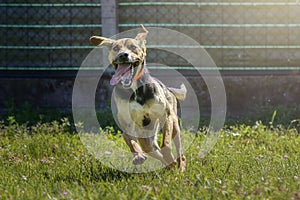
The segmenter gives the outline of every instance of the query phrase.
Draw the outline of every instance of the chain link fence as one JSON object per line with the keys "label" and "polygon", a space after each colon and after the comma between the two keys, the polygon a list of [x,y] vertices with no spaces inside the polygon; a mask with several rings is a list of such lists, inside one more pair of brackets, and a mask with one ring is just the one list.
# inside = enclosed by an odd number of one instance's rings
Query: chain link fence
{"label": "chain link fence", "polygon": [[[146,26],[169,28],[184,33],[199,42],[211,56],[220,70],[232,72],[237,71],[255,72],[278,71],[299,72],[300,52],[300,3],[296,1],[242,1],[231,0],[201,1],[177,1],[173,0],[163,1],[153,1],[149,2],[140,0],[136,1],[119,0],[117,10],[118,31],[120,32],[135,28],[142,24]],[[1,70],[77,70],[87,54],[94,48],[89,45],[88,38],[92,35],[102,35],[101,14],[101,0],[80,0],[71,1],[61,0],[51,1],[41,0],[35,1],[11,0],[5,3],[0,3],[0,31],[1,35],[0,48]],[[148,61],[167,65],[184,69],[188,64],[184,60],[166,52],[153,49],[149,49]]]}
{"label": "chain link fence", "polygon": [[11,1],[8,3],[1,3],[0,8],[1,16],[0,20],[1,42],[1,52],[0,56],[1,62],[0,70],[76,70],[85,57],[92,48],[88,42],[89,36],[96,33],[101,35],[101,9],[99,1],[91,1],[87,2],[77,1],[68,2],[59,0],[52,2],[42,0],[30,2],[20,1]]}
{"label": "chain link fence", "polygon": [[120,18],[120,30],[122,31],[141,23],[148,24],[152,26],[160,26],[174,29],[186,34],[198,41],[208,52],[221,70],[299,70],[299,48],[300,40],[296,38],[300,35],[300,17],[299,12],[300,5],[298,2],[282,1],[245,2],[229,1],[223,1],[213,2],[209,1],[181,2],[134,2],[122,2],[119,10]]}

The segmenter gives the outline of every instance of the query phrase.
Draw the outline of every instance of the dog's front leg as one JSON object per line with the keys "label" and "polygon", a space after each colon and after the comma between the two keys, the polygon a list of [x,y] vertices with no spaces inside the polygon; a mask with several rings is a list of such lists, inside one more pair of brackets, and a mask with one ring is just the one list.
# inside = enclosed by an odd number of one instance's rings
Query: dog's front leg
{"label": "dog's front leg", "polygon": [[160,149],[157,144],[156,140],[157,140],[156,136],[152,136],[154,137],[144,138],[140,138],[138,139],[143,149],[146,153],[152,157],[161,161],[164,165],[168,165],[168,164],[164,159]]}
{"label": "dog's front leg", "polygon": [[123,133],[123,137],[126,143],[129,147],[131,151],[132,152],[134,157],[133,158],[133,164],[135,165],[139,165],[144,163],[144,162],[147,158],[139,144],[137,143],[135,138],[125,133]]}

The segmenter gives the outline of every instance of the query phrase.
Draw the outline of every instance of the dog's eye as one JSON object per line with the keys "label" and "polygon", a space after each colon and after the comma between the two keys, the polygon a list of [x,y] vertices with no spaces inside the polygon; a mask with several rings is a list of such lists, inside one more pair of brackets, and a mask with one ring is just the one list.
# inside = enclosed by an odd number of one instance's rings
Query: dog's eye
{"label": "dog's eye", "polygon": [[119,46],[114,46],[113,49],[113,51],[117,51],[116,52],[120,50]]}
{"label": "dog's eye", "polygon": [[137,49],[137,47],[133,45],[129,48],[133,51]]}

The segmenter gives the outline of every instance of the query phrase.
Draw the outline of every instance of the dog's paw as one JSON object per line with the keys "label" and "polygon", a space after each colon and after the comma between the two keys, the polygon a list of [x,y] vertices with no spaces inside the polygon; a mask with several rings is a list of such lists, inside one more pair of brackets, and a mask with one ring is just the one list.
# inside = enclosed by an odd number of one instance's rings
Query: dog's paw
{"label": "dog's paw", "polygon": [[147,158],[145,154],[141,153],[136,153],[135,155],[134,153],[133,164],[135,165],[139,165],[144,163]]}
{"label": "dog's paw", "polygon": [[175,162],[177,161],[175,161],[171,163],[166,166],[167,171],[168,170],[171,170],[175,168],[177,163]]}
{"label": "dog's paw", "polygon": [[186,159],[184,155],[180,156],[178,159],[177,157],[178,169],[182,172],[184,172],[186,168]]}

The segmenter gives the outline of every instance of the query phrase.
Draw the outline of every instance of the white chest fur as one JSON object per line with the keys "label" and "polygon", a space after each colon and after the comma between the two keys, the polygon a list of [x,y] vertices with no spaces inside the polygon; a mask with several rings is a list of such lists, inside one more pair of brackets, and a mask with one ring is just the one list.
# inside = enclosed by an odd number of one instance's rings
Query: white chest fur
{"label": "white chest fur", "polygon": [[165,105],[157,102],[158,101],[152,100],[147,102],[143,105],[134,100],[129,101],[116,98],[115,101],[117,109],[117,116],[120,128],[130,134],[134,134],[140,137],[148,137],[155,134],[164,123],[166,114],[164,109]]}

